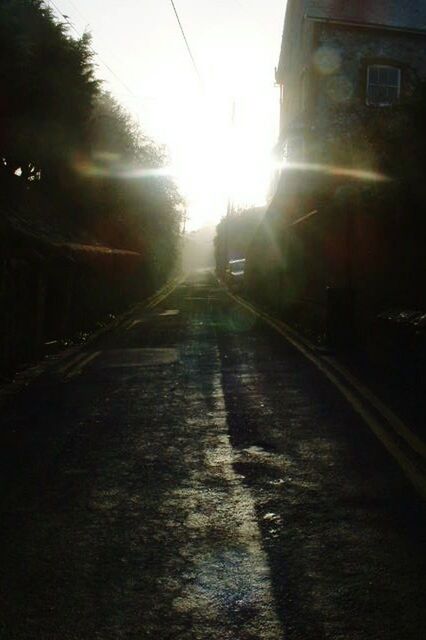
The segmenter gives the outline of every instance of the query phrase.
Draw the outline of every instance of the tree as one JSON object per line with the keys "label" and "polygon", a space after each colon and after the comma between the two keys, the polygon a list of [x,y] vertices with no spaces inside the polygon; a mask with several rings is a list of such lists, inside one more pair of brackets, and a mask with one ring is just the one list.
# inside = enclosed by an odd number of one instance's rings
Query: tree
{"label": "tree", "polygon": [[214,241],[215,247],[216,266],[219,273],[224,273],[229,259],[246,257],[247,253],[256,233],[265,211],[265,207],[254,207],[249,209],[240,211],[223,218],[217,226],[216,236]]}
{"label": "tree", "polygon": [[95,102],[91,122],[90,148],[80,167],[80,187],[74,192],[79,194],[80,202],[74,204],[84,211],[84,216],[96,229],[96,235],[109,244],[133,249],[144,254],[156,272],[167,275],[176,258],[182,223],[183,201],[174,182],[166,172],[167,155],[164,149],[145,136],[131,117],[109,93],[100,92]]}
{"label": "tree", "polygon": [[98,83],[95,79],[90,46],[90,38],[87,34],[77,41],[67,34],[65,25],[55,22],[51,13],[40,0],[3,0],[0,6],[0,80],[2,88],[2,100],[0,104],[0,155],[3,172],[10,174],[20,173],[24,180],[54,179],[69,171],[74,156],[87,142],[93,101],[98,89]]}
{"label": "tree", "polygon": [[167,155],[164,149],[145,136],[131,117],[110,94],[104,92],[94,75],[93,54],[88,33],[76,40],[70,36],[65,25],[57,22],[41,0],[3,0],[0,5],[0,78],[2,89],[0,105],[0,193],[9,205],[14,198],[5,195],[5,187],[20,182],[15,204],[22,200],[35,217],[47,214],[57,219],[63,231],[90,241],[137,251],[143,255],[155,279],[165,279],[174,263],[180,237],[183,203],[175,184],[165,170]]}

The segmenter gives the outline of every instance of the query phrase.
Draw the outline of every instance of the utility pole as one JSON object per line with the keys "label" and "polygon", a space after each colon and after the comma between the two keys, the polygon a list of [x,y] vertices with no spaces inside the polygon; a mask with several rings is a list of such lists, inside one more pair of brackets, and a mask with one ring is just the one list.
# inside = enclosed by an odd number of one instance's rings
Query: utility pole
{"label": "utility pole", "polygon": [[186,234],[186,229],[188,217],[187,210],[185,206],[185,212],[183,218],[183,223],[182,236],[184,237]]}
{"label": "utility pole", "polygon": [[[227,212],[226,216],[225,239],[225,260],[226,262],[225,271],[228,266],[230,258],[229,248],[230,246],[230,222],[233,211],[232,188],[233,185],[231,183],[230,190],[228,196]],[[232,141],[234,141],[234,133],[236,113],[236,103],[235,98],[232,102],[231,117],[231,131]]]}

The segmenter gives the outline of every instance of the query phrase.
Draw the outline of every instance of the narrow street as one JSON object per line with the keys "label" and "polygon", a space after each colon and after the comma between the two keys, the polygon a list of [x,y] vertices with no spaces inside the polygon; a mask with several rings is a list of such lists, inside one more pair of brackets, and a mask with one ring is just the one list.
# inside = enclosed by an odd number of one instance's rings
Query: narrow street
{"label": "narrow street", "polygon": [[158,305],[148,310],[137,309],[120,326],[86,347],[81,357],[54,365],[3,409],[1,444],[1,507],[0,638],[7,640],[109,640],[125,639],[244,640],[420,640],[426,633],[425,591],[424,511],[409,482],[379,441],[320,372],[293,347],[232,300],[210,273],[189,277]]}

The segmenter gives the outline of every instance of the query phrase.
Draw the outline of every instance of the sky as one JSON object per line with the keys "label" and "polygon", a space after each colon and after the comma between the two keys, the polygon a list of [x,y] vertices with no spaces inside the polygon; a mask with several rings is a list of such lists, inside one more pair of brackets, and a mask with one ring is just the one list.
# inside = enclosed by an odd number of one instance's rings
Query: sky
{"label": "sky", "polygon": [[96,59],[98,77],[105,81],[105,86],[141,125],[142,130],[156,141],[167,146],[170,156],[170,170],[187,202],[187,230],[217,223],[226,212],[229,199],[235,209],[265,204],[271,170],[271,150],[278,136],[279,94],[274,84],[274,69],[278,62],[285,11],[286,0],[175,0],[175,4],[188,39],[201,81],[195,71],[180,31],[170,0],[49,0],[57,16],[62,12],[73,25],[72,35],[89,30],[93,37],[93,47],[99,55]]}

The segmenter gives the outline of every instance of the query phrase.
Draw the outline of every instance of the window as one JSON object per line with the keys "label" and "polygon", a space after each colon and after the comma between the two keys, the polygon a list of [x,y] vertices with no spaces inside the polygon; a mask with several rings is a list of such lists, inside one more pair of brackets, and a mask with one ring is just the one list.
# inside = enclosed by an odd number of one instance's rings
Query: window
{"label": "window", "polygon": [[398,102],[400,96],[401,80],[401,69],[392,66],[382,65],[370,65],[367,71],[367,92],[366,101],[368,105],[376,106],[380,107],[385,106],[390,106]]}

